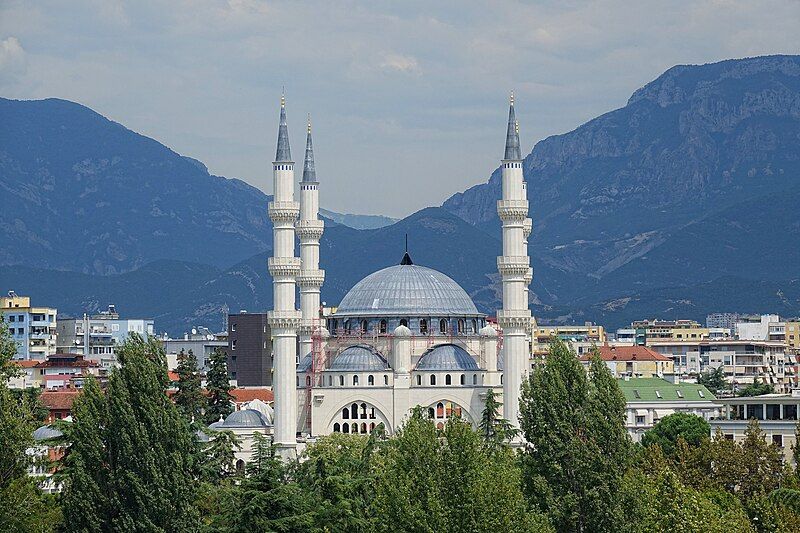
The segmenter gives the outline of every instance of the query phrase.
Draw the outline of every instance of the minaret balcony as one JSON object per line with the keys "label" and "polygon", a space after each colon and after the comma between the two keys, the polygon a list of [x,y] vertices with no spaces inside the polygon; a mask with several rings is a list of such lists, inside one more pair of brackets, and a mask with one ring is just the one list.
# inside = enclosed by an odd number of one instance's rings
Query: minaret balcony
{"label": "minaret balcony", "polygon": [[528,217],[528,212],[529,208],[528,201],[523,199],[524,200],[499,200],[497,203],[497,209],[499,218],[503,221],[522,221]]}
{"label": "minaret balcony", "polygon": [[273,222],[280,221],[295,221],[299,217],[300,209],[299,202],[277,202],[273,201],[268,203],[268,213],[270,218]]}
{"label": "minaret balcony", "polygon": [[524,276],[530,271],[530,258],[527,256],[499,256],[497,259],[498,272],[502,275],[511,275]]}
{"label": "minaret balcony", "polygon": [[523,222],[523,234],[526,240],[531,234],[532,232],[532,219],[530,218],[526,218]]}
{"label": "minaret balcony", "polygon": [[300,258],[294,257],[270,257],[268,260],[268,270],[273,278],[280,277],[295,277],[299,275],[301,271],[301,262]]}
{"label": "minaret balcony", "polygon": [[301,240],[319,240],[324,232],[324,221],[320,220],[298,220],[295,225],[296,233]]}
{"label": "minaret balcony", "polygon": [[296,310],[281,311],[275,310],[267,312],[267,319],[268,323],[273,330],[289,330],[295,332],[300,327],[302,320],[301,312]]}
{"label": "minaret balcony", "polygon": [[531,322],[531,313],[529,309],[519,310],[504,310],[497,310],[497,321],[501,328],[506,329],[513,328],[526,330],[530,328]]}
{"label": "minaret balcony", "polygon": [[314,270],[301,270],[297,278],[297,282],[300,287],[314,287],[318,288],[323,285],[325,277],[325,271],[320,269]]}

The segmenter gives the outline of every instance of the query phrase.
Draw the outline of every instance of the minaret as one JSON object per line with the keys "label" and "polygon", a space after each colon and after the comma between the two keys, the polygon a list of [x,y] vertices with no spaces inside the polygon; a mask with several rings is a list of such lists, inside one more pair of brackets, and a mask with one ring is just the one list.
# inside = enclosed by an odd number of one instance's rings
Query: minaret
{"label": "minaret", "polygon": [[312,337],[315,328],[321,327],[318,321],[320,304],[320,289],[324,281],[324,271],[319,269],[319,256],[320,240],[324,230],[324,222],[319,219],[319,199],[318,182],[316,178],[312,143],[311,122],[309,116],[307,130],[307,139],[303,173],[300,185],[300,219],[296,225],[296,232],[300,241],[301,272],[297,280],[300,287],[302,322],[300,329],[300,358],[305,357],[312,349]]}
{"label": "minaret", "polygon": [[529,260],[526,242],[525,228],[528,215],[528,203],[523,175],[518,126],[515,117],[513,93],[511,94],[505,153],[502,163],[502,199],[498,201],[498,215],[502,222],[503,246],[503,255],[497,258],[498,270],[502,278],[503,300],[503,309],[497,312],[498,323],[503,330],[503,416],[515,427],[519,427],[519,403],[522,381],[528,370],[529,352],[527,335],[530,327],[531,314],[528,306],[526,290],[528,283],[526,278],[529,273]]}
{"label": "minaret", "polygon": [[287,460],[296,457],[297,408],[296,369],[297,331],[301,322],[301,316],[295,306],[296,277],[300,274],[300,259],[294,256],[295,234],[295,225],[300,209],[299,204],[294,201],[294,164],[291,158],[286,119],[285,100],[282,95],[276,156],[273,165],[273,201],[269,203],[269,216],[274,226],[273,254],[268,263],[269,271],[273,279],[273,311],[269,312],[268,320],[273,338],[274,442],[279,455]]}

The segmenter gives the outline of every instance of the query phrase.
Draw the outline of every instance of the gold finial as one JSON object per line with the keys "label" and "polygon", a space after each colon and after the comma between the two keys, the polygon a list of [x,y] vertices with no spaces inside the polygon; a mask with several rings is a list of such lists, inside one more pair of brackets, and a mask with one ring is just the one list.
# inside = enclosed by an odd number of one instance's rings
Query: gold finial
{"label": "gold finial", "polygon": [[514,93],[515,92],[511,91],[510,96],[510,105],[513,106],[514,104]]}
{"label": "gold finial", "polygon": [[519,134],[519,122],[517,121],[515,121],[515,133],[518,134]]}
{"label": "gold finial", "polygon": [[310,114],[309,112],[307,119],[307,133],[310,134],[311,134],[312,128]]}
{"label": "gold finial", "polygon": [[282,87],[282,91],[281,98],[280,103],[281,101],[281,107],[284,108],[285,106],[285,89],[286,88]]}

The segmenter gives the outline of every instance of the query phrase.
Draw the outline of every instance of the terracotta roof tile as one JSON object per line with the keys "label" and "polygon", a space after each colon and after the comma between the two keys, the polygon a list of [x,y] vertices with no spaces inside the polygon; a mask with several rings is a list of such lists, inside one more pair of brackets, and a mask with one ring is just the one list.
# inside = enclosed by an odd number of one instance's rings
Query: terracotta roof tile
{"label": "terracotta roof tile", "polygon": [[267,403],[274,401],[274,395],[271,389],[264,387],[255,387],[253,388],[237,388],[230,391],[236,403],[243,403],[258,399]]}
{"label": "terracotta roof tile", "polygon": [[[673,360],[644,346],[600,346],[599,348],[601,359],[605,361],[655,361],[668,362]],[[590,360],[591,355],[588,354],[581,357],[582,362]]]}
{"label": "terracotta roof tile", "polygon": [[72,390],[68,391],[45,391],[41,393],[41,400],[46,407],[51,410],[70,410],[75,399],[81,392],[77,390]]}

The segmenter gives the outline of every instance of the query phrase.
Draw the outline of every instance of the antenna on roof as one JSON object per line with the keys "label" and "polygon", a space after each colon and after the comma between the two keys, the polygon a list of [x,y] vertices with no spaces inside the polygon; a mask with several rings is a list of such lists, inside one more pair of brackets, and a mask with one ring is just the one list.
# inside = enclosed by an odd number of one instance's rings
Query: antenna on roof
{"label": "antenna on roof", "polygon": [[406,232],[405,237],[405,252],[400,264],[401,265],[413,265],[413,261],[412,261],[408,252],[408,235]]}

